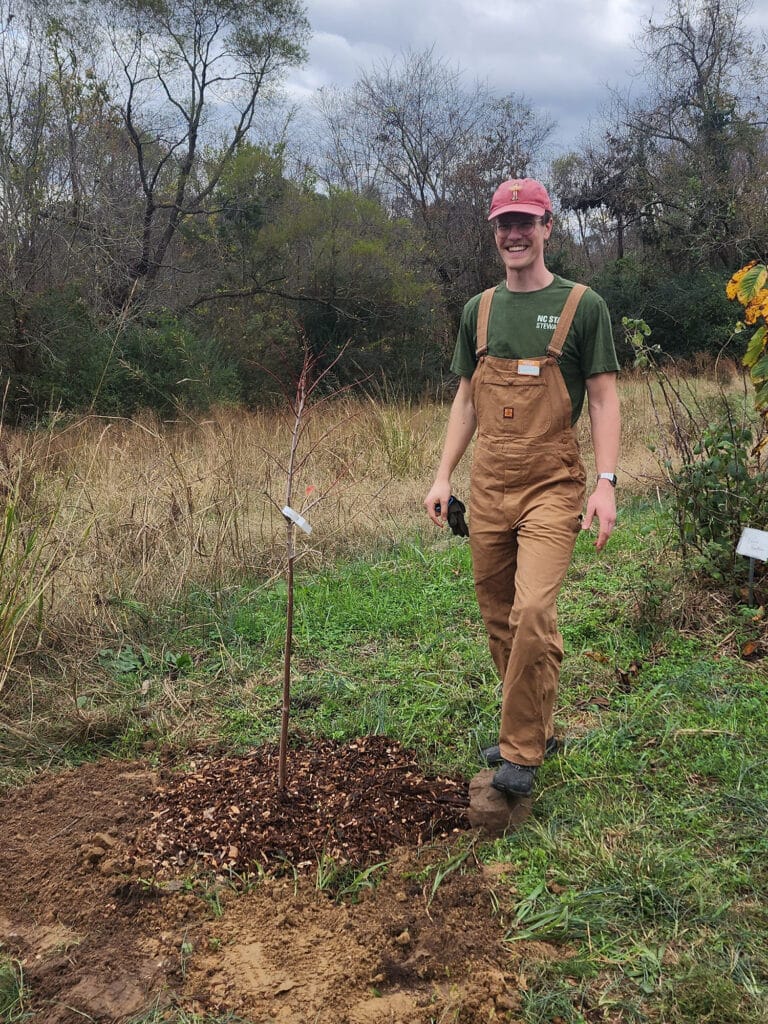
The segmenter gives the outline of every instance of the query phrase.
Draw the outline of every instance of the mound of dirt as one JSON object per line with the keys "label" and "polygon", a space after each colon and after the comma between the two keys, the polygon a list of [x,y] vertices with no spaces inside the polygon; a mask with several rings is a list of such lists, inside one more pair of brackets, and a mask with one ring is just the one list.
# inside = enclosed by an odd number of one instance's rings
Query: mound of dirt
{"label": "mound of dirt", "polygon": [[[26,1020],[47,1024],[123,1022],[156,1009],[152,1020],[179,1020],[179,1011],[266,1024],[424,1024],[437,1020],[469,1024],[519,1021],[523,946],[506,944],[493,891],[500,883],[474,860],[471,838],[465,835],[466,784],[459,780],[425,778],[408,752],[386,738],[368,738],[345,745],[321,743],[291,751],[286,794],[276,794],[274,750],[238,757],[190,753],[182,770],[107,759],[56,774],[50,773],[0,798],[0,949],[24,969]],[[351,866],[380,865],[350,901],[319,885],[318,860],[324,852]],[[232,871],[252,863],[268,868],[257,878],[236,878]],[[298,871],[274,870],[287,857]]]}
{"label": "mound of dirt", "polygon": [[397,846],[413,846],[469,828],[467,784],[459,779],[423,777],[411,752],[382,736],[368,736],[343,745],[332,741],[319,741],[288,752],[286,790],[278,791],[278,753],[276,747],[263,747],[243,756],[193,760],[185,774],[171,777],[147,800],[152,815],[151,826],[137,839],[137,855],[154,860],[160,878],[192,863],[212,869],[248,874],[256,865],[266,868],[312,865],[325,857],[360,869],[372,865]]}

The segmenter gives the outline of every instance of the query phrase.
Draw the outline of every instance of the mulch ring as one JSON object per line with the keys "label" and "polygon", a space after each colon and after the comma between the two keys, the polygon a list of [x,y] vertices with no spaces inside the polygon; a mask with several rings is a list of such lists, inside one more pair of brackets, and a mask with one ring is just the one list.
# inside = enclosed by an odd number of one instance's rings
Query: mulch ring
{"label": "mulch ring", "polygon": [[194,757],[184,774],[168,774],[156,791],[143,799],[151,812],[151,825],[136,836],[136,854],[153,862],[158,877],[167,877],[189,867],[238,874],[317,865],[322,856],[358,869],[371,866],[396,847],[414,846],[467,829],[468,786],[464,779],[422,776],[412,752],[384,736],[369,736],[344,744],[322,739],[288,752],[286,790],[278,791],[278,750],[270,745],[242,756]]}

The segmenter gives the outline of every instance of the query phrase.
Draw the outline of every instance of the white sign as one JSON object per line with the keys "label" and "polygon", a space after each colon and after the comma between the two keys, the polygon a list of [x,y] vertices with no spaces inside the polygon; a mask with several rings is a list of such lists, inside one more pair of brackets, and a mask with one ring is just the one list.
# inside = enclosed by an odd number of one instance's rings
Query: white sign
{"label": "white sign", "polygon": [[768,531],[764,531],[750,528],[744,528],[736,550],[737,553],[746,557],[755,558],[764,561],[768,561]]}

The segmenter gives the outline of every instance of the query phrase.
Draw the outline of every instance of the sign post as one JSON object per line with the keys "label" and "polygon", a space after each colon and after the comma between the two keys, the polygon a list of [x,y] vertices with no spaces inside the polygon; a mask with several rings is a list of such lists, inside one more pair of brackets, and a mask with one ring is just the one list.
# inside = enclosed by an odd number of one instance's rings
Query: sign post
{"label": "sign post", "polygon": [[754,573],[754,566],[755,560],[768,561],[768,531],[749,528],[745,528],[737,545],[736,553],[749,558],[749,570],[748,583],[749,605],[753,605]]}

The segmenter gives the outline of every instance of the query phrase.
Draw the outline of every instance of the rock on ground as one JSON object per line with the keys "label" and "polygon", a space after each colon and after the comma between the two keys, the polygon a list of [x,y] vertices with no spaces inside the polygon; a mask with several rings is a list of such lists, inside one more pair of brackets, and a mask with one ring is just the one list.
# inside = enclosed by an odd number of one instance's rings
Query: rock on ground
{"label": "rock on ground", "polygon": [[506,832],[514,830],[527,820],[531,813],[532,807],[532,797],[514,797],[503,794],[492,787],[491,783],[494,773],[494,769],[484,769],[475,775],[470,782],[469,789],[470,806],[467,813],[473,827],[479,828],[491,836],[499,836]]}

